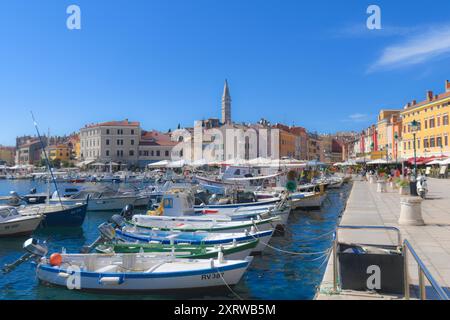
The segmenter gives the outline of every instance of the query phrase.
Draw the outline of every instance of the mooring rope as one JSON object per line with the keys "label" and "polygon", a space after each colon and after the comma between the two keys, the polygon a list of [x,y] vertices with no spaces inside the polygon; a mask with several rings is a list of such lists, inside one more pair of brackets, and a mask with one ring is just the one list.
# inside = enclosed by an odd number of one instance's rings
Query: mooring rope
{"label": "mooring rope", "polygon": [[[269,243],[268,242],[264,242],[257,238],[252,234],[249,233],[249,235],[255,239],[257,239],[266,246],[272,249],[280,252],[289,254],[294,255],[312,255],[323,254],[327,253],[330,249],[328,249],[324,251],[310,252],[311,253],[303,252],[295,252],[282,249],[269,245]],[[253,223],[255,229],[258,233],[260,231],[257,227],[255,223]]]}
{"label": "mooring rope", "polygon": [[244,299],[231,288],[222,275],[222,274],[216,266],[216,269],[220,276],[222,280],[230,292],[239,300],[243,301]]}

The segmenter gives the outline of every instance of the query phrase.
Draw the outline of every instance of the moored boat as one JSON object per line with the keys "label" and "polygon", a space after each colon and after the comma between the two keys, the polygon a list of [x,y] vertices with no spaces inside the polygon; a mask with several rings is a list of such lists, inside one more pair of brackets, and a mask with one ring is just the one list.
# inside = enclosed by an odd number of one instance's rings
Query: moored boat
{"label": "moored boat", "polygon": [[86,215],[88,203],[79,203],[77,204],[68,205],[52,204],[41,204],[25,206],[18,207],[17,209],[21,215],[28,216],[33,216],[37,214],[45,216],[42,222],[42,226],[47,227],[80,227],[83,223]]}
{"label": "moored boat", "polygon": [[258,239],[259,241],[257,247],[251,252],[262,252],[271,239],[274,230],[258,231],[253,228],[246,232],[222,233],[194,232],[177,232],[154,230],[142,229],[134,227],[125,227],[121,229],[116,229],[116,236],[117,238],[127,242],[159,243],[168,244],[182,244],[205,245],[211,245],[226,244],[235,242],[239,243]]}
{"label": "moored boat", "polygon": [[216,258],[220,250],[227,259],[237,260],[244,259],[251,254],[252,250],[256,248],[259,240],[250,240],[252,241],[238,243],[234,242],[229,244],[217,245],[211,246],[201,245],[181,244],[175,245],[156,243],[125,243],[121,242],[111,243],[104,243],[96,246],[95,249],[98,252],[107,254],[116,253],[151,253],[158,256],[173,256],[179,258],[202,259]]}
{"label": "moored boat", "polygon": [[237,285],[253,258],[248,256],[245,260],[225,260],[221,255],[216,259],[194,259],[158,258],[151,254],[142,253],[122,254],[61,254],[57,253],[48,258],[42,258],[37,267],[37,277],[42,282],[77,290],[111,291],[124,293],[136,291],[173,290],[205,288]]}
{"label": "moored boat", "polygon": [[26,216],[20,214],[15,207],[9,206],[0,206],[0,237],[7,237],[27,235],[31,234],[39,225],[44,217],[38,214]]}

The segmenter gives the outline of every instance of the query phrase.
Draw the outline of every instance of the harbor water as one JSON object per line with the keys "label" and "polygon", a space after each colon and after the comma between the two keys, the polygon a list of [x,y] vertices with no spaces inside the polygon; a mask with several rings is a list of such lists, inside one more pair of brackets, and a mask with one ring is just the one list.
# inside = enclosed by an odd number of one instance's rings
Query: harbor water
{"label": "harbor water", "polygon": [[[284,235],[271,238],[270,246],[261,255],[255,257],[250,267],[239,284],[233,287],[233,292],[227,289],[202,292],[185,291],[175,295],[150,294],[128,295],[87,293],[39,284],[35,274],[35,264],[28,262],[23,264],[9,274],[0,275],[0,300],[37,299],[162,299],[312,299],[321,281],[327,262],[327,254],[339,216],[343,210],[351,188],[351,184],[344,184],[342,188],[328,191],[328,196],[321,210],[311,211],[295,211],[291,213]],[[81,228],[38,229],[33,236],[48,242],[49,253],[58,252],[64,247],[68,253],[76,253],[85,245],[92,243],[98,236],[97,226],[112,217],[112,212],[88,212]],[[0,266],[12,262],[23,254],[22,244],[28,237],[0,239]],[[0,180],[0,195],[6,195],[13,190],[20,194],[28,193],[31,188],[35,188],[39,191],[46,191],[46,186],[40,182],[23,180]]]}

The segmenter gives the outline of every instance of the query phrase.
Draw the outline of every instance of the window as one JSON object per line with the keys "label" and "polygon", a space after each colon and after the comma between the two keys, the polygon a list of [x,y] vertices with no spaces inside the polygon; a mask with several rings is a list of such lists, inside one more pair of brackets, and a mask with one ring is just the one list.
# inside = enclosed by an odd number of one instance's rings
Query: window
{"label": "window", "polygon": [[448,115],[444,115],[443,118],[442,123],[443,121],[443,125],[448,125],[449,123],[449,119]]}
{"label": "window", "polygon": [[148,157],[149,156],[149,152],[148,151],[144,151],[144,156]]}
{"label": "window", "polygon": [[160,157],[160,152],[158,149],[156,152],[156,156],[159,157]]}
{"label": "window", "polygon": [[151,150],[151,155],[153,158],[154,154],[154,150]]}
{"label": "window", "polygon": [[165,156],[168,157],[169,156],[169,152],[167,149],[165,152]]}
{"label": "window", "polygon": [[129,156],[134,156],[134,150],[129,150]]}
{"label": "window", "polygon": [[429,120],[429,126],[430,128],[434,128],[435,126],[435,119],[433,118]]}
{"label": "window", "polygon": [[439,127],[441,124],[441,118],[439,117],[437,117],[437,126]]}
{"label": "window", "polygon": [[416,144],[417,142],[417,148],[420,149],[420,139],[417,139]]}
{"label": "window", "polygon": [[131,129],[131,135],[134,135],[134,129]]}
{"label": "window", "polygon": [[437,137],[436,139],[437,147],[442,147],[442,137]]}
{"label": "window", "polygon": [[408,150],[412,149],[411,148],[411,141],[408,141]]}
{"label": "window", "polygon": [[428,127],[428,120],[425,120],[425,129],[429,128]]}
{"label": "window", "polygon": [[428,148],[429,147],[428,140],[429,139],[424,139],[423,142],[424,148]]}
{"label": "window", "polygon": [[131,145],[134,145],[134,139],[131,140]]}
{"label": "window", "polygon": [[110,129],[107,129],[106,132],[107,135],[111,134],[110,133]]}
{"label": "window", "polygon": [[446,136],[448,135],[444,136],[444,145],[447,146],[448,146],[448,136]]}
{"label": "window", "polygon": [[109,157],[110,155],[110,151],[108,150],[106,150],[106,156]]}
{"label": "window", "polygon": [[106,139],[106,145],[110,145],[110,140],[108,139]]}
{"label": "window", "polygon": [[430,138],[430,146],[431,148],[435,147],[435,138],[433,137],[434,138]]}

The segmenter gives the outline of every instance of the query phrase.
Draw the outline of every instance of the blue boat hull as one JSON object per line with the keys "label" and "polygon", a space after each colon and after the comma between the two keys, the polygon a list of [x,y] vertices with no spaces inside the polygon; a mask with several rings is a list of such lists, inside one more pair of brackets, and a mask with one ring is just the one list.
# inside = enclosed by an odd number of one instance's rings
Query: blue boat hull
{"label": "blue boat hull", "polygon": [[87,204],[83,204],[75,207],[61,210],[46,214],[42,224],[43,227],[80,227],[83,223],[86,215],[87,209]]}
{"label": "blue boat hull", "polygon": [[[233,237],[221,239],[212,240],[208,240],[204,235],[192,233],[184,233],[184,237],[180,232],[179,238],[171,239],[164,238],[171,233],[169,232],[159,232],[154,236],[150,234],[147,235],[142,233],[136,234],[131,233],[120,230],[116,230],[116,235],[118,238],[128,242],[136,242],[147,243],[151,241],[157,241],[164,244],[172,244],[170,243],[179,244],[188,243],[192,245],[209,245],[226,244],[232,242],[233,240]],[[271,236],[274,230],[268,230],[257,233],[253,235],[242,236],[240,237],[234,238],[237,242],[250,241],[257,239],[265,238]]]}

